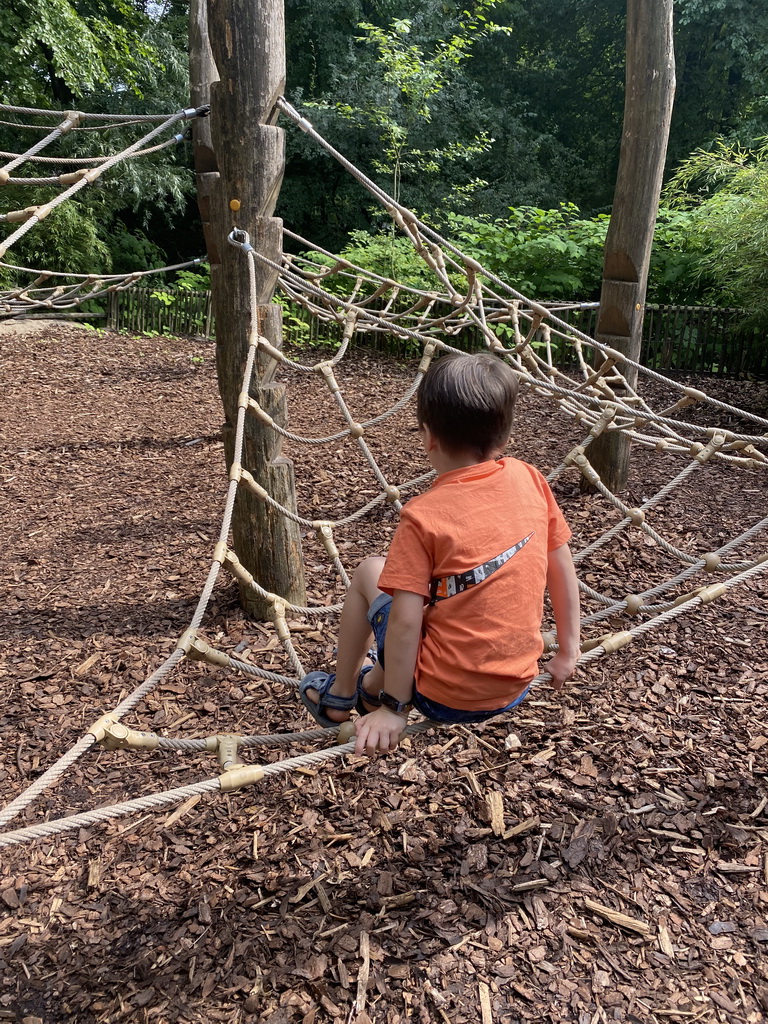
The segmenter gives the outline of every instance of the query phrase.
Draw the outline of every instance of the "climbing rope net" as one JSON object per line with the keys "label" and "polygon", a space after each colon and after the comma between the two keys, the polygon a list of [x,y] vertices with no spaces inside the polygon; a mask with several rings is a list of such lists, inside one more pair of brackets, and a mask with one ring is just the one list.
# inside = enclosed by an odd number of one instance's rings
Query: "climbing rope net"
{"label": "climbing rope net", "polygon": [[[596,661],[760,575],[768,565],[768,517],[759,517],[714,550],[692,551],[654,522],[654,512],[674,492],[706,493],[735,472],[756,474],[763,489],[768,461],[768,420],[666,378],[584,334],[551,310],[523,296],[462,252],[385,193],[327,143],[284,99],[279,102],[283,113],[347,168],[387,211],[435,276],[435,290],[412,287],[375,275],[288,232],[303,254],[274,263],[253,248],[246,232],[235,227],[227,240],[240,251],[250,287],[251,316],[247,355],[240,391],[233,458],[211,565],[192,619],[172,653],[136,690],[92,724],[72,748],[0,812],[1,829],[67,772],[91,747],[216,753],[221,772],[203,781],[0,834],[0,847],[52,836],[124,815],[166,806],[209,792],[232,792],[265,778],[351,754],[348,727],[266,735],[177,738],[131,729],[121,721],[187,658],[227,671],[296,686],[305,673],[294,634],[294,625],[336,617],[341,604],[299,606],[262,585],[241,563],[229,540],[237,490],[244,487],[315,539],[345,587],[350,577],[340,554],[339,537],[357,520],[400,507],[401,499],[429,483],[431,472],[400,482],[391,481],[369,443],[377,428],[407,409],[432,358],[441,353],[461,350],[461,341],[494,352],[515,370],[523,388],[569,421],[578,439],[549,474],[550,483],[568,473],[583,477],[603,500],[605,529],[573,555],[577,568],[621,535],[636,535],[665,555],[673,571],[643,591],[616,597],[610,584],[602,590],[583,579],[579,583],[585,609],[580,666]],[[355,448],[377,492],[372,499],[336,518],[305,515],[280,503],[242,463],[246,418],[253,416],[297,448],[342,451],[345,463]],[[338,371],[355,332],[395,334],[421,352],[420,364],[403,394],[388,408],[370,419],[358,417],[345,398]],[[291,674],[270,671],[206,641],[202,624],[222,568],[266,602]],[[276,272],[283,296],[336,328],[340,339],[334,355],[309,363],[291,358],[263,335],[259,320],[256,283],[261,264]],[[285,429],[256,401],[259,363],[314,381],[328,392],[340,428],[327,436],[307,436]],[[657,492],[631,507],[605,485],[590,463],[590,446],[597,437],[618,431],[631,439],[637,452],[660,453],[675,464],[675,473]],[[265,764],[242,764],[239,753],[265,747],[304,747],[317,744],[320,748]],[[642,381],[656,380],[674,399],[658,410],[642,395]],[[685,416],[691,405],[721,423],[737,423],[742,429],[703,425]],[[556,355],[566,345],[574,360],[571,373],[558,368]],[[415,721],[405,731],[414,735],[436,726],[428,721]],[[624,627],[601,634],[599,624],[608,619]],[[556,635],[544,633],[545,650],[556,649]],[[544,671],[533,684],[549,679]]]}
{"label": "climbing rope net", "polygon": [[[0,113],[16,120],[0,119],[0,124],[18,131],[45,132],[44,136],[19,152],[0,151],[0,196],[4,187],[17,186],[47,187],[61,190],[45,203],[0,212],[0,224],[17,225],[0,243],[0,271],[5,271],[15,279],[14,287],[0,290],[0,319],[25,317],[37,313],[50,315],[53,310],[61,314],[130,287],[146,276],[172,272],[200,264],[203,260],[197,259],[147,271],[119,274],[72,274],[24,267],[3,261],[4,256],[18,241],[59,207],[121,163],[177,146],[188,138],[176,129],[179,124],[207,113],[207,108],[187,108],[168,115],[130,115],[94,114],[75,111],[57,112],[62,119],[56,124],[27,123],[17,120],[19,116],[50,121],[56,111],[0,104]],[[138,130],[139,139],[114,154],[83,157],[41,155],[42,151],[77,132],[102,132],[114,128]],[[50,165],[51,169],[64,168],[57,174],[24,176],[18,172],[27,163]]]}

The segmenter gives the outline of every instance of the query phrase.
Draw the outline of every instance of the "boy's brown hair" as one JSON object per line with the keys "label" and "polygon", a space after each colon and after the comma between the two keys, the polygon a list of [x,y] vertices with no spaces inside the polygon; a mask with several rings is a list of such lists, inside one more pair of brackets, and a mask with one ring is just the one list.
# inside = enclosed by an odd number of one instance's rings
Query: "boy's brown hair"
{"label": "boy's brown hair", "polygon": [[447,354],[432,362],[419,387],[417,397],[417,417],[419,426],[426,425],[446,450],[453,453],[471,450],[482,461],[504,449],[510,436],[515,403],[518,391],[518,379],[509,365],[500,358],[490,353]]}

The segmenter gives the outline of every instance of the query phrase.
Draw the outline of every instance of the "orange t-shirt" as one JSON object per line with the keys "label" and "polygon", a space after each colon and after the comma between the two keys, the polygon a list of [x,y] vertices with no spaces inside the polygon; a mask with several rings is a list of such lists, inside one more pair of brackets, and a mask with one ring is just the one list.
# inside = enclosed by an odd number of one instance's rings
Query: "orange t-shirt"
{"label": "orange t-shirt", "polygon": [[387,594],[402,589],[430,599],[432,580],[468,572],[525,541],[511,557],[478,584],[426,607],[416,669],[416,689],[428,698],[458,710],[491,710],[505,706],[519,696],[537,673],[542,644],[540,632],[549,552],[565,544],[572,534],[544,477],[532,466],[511,457],[489,461],[440,474],[428,491],[405,504],[378,585]]}

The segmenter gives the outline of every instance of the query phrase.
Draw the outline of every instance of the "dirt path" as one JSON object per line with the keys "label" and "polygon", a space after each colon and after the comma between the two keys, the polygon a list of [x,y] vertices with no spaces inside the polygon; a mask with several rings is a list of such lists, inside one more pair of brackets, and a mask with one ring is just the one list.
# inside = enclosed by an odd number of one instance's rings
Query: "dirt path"
{"label": "dirt path", "polygon": [[[287,775],[248,790],[76,832],[68,837],[4,850],[0,878],[0,1020],[59,1022],[303,1022],[510,1024],[517,1021],[762,1022],[768,1013],[768,642],[768,598],[759,580],[586,669],[560,697],[539,689],[510,720],[415,739],[389,757]],[[3,396],[0,412],[3,626],[0,630],[0,789],[6,804],[162,661],[189,621],[212,555],[226,488],[212,346],[168,339],[136,339],[40,323],[0,326]],[[307,728],[308,721],[290,688],[226,676],[199,664],[187,664],[160,686],[127,723],[176,737]],[[207,778],[218,771],[210,756],[98,751],[90,753],[11,827]],[[672,497],[654,512],[654,525],[691,552],[714,548],[766,513],[765,476],[711,466],[690,491]],[[674,574],[673,564],[645,539],[630,535],[597,553],[581,573],[593,586],[621,597]],[[296,451],[299,503],[316,514],[360,506],[373,487],[342,452],[313,457]],[[272,627],[243,621],[228,578],[218,584],[204,633],[218,644],[277,672],[286,666]],[[404,389],[413,369],[358,354],[341,373],[353,406],[375,414]],[[529,397],[522,404],[514,450],[543,468],[555,465],[577,436]],[[406,418],[391,423],[373,443],[393,480],[424,469]],[[606,525],[606,510],[567,478],[557,488],[580,547]],[[395,521],[392,512],[365,520],[340,539],[345,563],[384,548]],[[292,383],[291,425],[316,436],[333,418],[306,380]],[[638,504],[675,471],[670,458],[637,456],[629,490]],[[336,626],[300,629],[300,657],[312,668],[331,662]],[[312,599],[328,600],[340,590],[311,537],[307,539],[307,577]],[[740,406],[760,400],[764,388],[706,383]]]}

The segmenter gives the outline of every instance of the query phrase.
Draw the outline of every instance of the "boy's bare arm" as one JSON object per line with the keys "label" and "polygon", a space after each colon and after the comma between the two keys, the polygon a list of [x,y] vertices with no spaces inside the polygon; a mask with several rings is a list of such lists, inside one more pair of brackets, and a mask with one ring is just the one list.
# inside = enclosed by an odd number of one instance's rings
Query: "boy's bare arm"
{"label": "boy's bare arm", "polygon": [[[385,644],[385,679],[384,688],[387,694],[400,703],[408,703],[412,700],[414,674],[421,637],[424,602],[422,595],[400,590],[394,592],[388,623]],[[359,754],[366,752],[371,755],[378,750],[384,752],[396,749],[400,735],[407,721],[408,713],[398,713],[383,706],[357,720],[356,726],[357,738],[355,751]]]}
{"label": "boy's bare arm", "polygon": [[580,607],[578,583],[569,545],[565,544],[549,553],[547,573],[547,585],[554,614],[559,649],[555,656],[543,667],[552,675],[552,686],[559,691],[572,673],[580,653]]}

